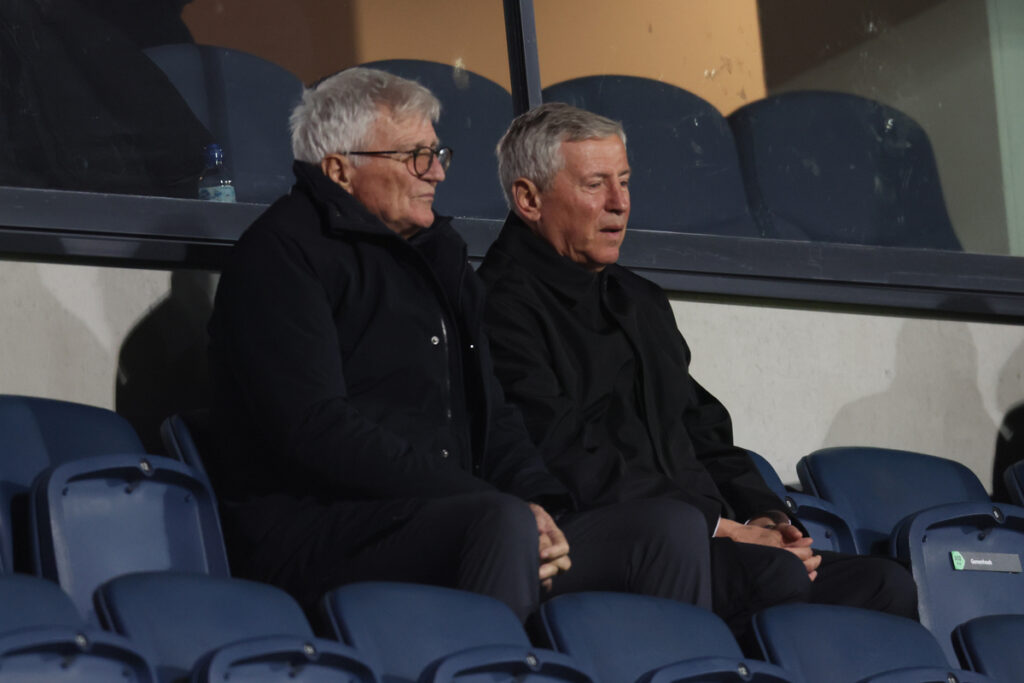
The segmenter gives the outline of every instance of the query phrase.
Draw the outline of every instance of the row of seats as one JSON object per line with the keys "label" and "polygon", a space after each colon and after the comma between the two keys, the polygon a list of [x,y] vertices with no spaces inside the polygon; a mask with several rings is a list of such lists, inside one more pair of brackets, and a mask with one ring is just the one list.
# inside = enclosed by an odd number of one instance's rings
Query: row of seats
{"label": "row of seats", "polygon": [[[924,130],[906,114],[877,102],[849,94],[829,92],[784,93],[745,105],[727,118],[701,97],[669,84],[641,77],[608,75],[577,78],[549,86],[542,92],[543,100],[567,102],[623,122],[633,163],[631,224],[644,229],[738,236],[948,249],[961,249],[946,210],[931,145]],[[291,186],[288,115],[300,96],[302,85],[296,76],[258,57],[221,47],[186,44],[152,47],[145,52],[165,73],[224,149],[239,201],[270,203]],[[443,102],[438,136],[457,151],[455,160],[435,204],[441,214],[502,220],[508,211],[497,181],[494,146],[512,119],[512,96],[496,82],[464,69],[422,60],[385,60],[364,64],[424,83]]]}
{"label": "row of seats", "polygon": [[150,572],[123,575],[103,583],[94,594],[103,629],[84,623],[66,594],[51,582],[19,574],[0,577],[0,681],[285,681],[516,681],[590,683],[694,681],[755,681],[763,683],[978,681],[1014,681],[1022,663],[1014,641],[1024,633],[1024,616],[1004,616],[975,620],[956,632],[968,670],[951,668],[933,635],[914,621],[861,609],[818,605],[786,605],[768,609],[755,616],[755,632],[768,662],[744,657],[724,622],[707,610],[664,599],[618,593],[579,593],[557,597],[542,606],[540,645],[532,643],[510,608],[492,598],[451,589],[410,584],[374,582],[351,584],[332,591],[323,599],[320,638],[292,597],[271,586],[249,581],[173,572]]}
{"label": "row of seats", "polygon": [[787,492],[767,461],[752,453],[767,480],[787,503],[790,512],[804,524],[819,549],[892,556],[910,567],[917,583],[920,621],[934,632],[950,660],[955,662],[954,633],[958,625],[979,617],[1003,613],[1024,614],[1024,575],[1020,558],[1024,547],[1024,495],[1019,482],[1024,482],[1024,461],[1006,470],[1005,478],[1015,504],[993,503],[977,476],[963,464],[936,456],[884,448],[838,447],[819,450],[800,459],[796,466],[803,492]]}
{"label": "row of seats", "polygon": [[[112,411],[71,403],[30,397],[0,396],[0,490],[4,496],[0,515],[0,561],[4,570],[32,571],[60,583],[84,618],[94,625],[104,621],[103,610],[96,611],[95,591],[114,576],[143,571],[183,571],[223,579],[230,577],[214,501],[193,436],[208,417],[203,413],[172,416],[162,430],[168,450],[179,459],[143,455],[134,429]],[[847,538],[874,539],[897,528],[904,544],[889,543],[899,557],[909,561],[919,586],[921,619],[936,636],[950,663],[957,662],[953,634],[956,627],[974,618],[1010,612],[1024,614],[1024,590],[1019,565],[1024,512],[1015,506],[993,505],[967,468],[940,458],[882,449],[830,449],[807,456],[798,467],[808,493],[786,492],[771,466],[755,455],[769,482],[788,500],[797,519],[811,520],[807,510],[824,510],[848,526]],[[971,571],[972,566],[956,566],[956,554],[965,562],[1017,562],[1017,570]],[[861,543],[861,552],[884,551],[885,547]]]}

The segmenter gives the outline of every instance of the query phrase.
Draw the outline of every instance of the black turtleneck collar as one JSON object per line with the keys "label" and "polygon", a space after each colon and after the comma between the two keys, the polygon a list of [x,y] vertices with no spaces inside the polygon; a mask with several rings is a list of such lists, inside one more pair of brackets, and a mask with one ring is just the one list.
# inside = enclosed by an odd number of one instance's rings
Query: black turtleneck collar
{"label": "black turtleneck collar", "polygon": [[[534,233],[524,221],[511,211],[493,247],[506,253],[550,287],[566,298],[575,302],[579,302],[587,298],[598,284],[599,274],[590,271],[557,252],[553,246],[543,238]],[[608,266],[600,273],[605,275],[612,266]]]}

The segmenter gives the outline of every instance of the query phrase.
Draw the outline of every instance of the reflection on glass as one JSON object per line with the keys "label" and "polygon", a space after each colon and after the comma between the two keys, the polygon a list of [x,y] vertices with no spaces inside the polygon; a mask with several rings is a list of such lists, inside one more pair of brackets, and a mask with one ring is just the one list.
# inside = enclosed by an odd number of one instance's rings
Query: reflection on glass
{"label": "reflection on glass", "polygon": [[[1024,4],[997,0],[967,3],[954,0],[836,0],[750,0],[727,3],[705,0],[674,3],[646,0],[591,13],[585,0],[535,0],[541,73],[546,99],[564,99],[623,120],[630,138],[634,227],[725,235],[743,234],[735,218],[749,212],[761,237],[1024,255],[1024,229],[1010,191],[1015,158],[1024,154],[1005,141],[1022,130],[1010,124],[1021,104],[1019,71],[1024,63],[1012,61],[1024,31]],[[658,89],[678,89],[707,102],[729,122],[735,154],[721,153],[731,142],[696,134],[697,127],[716,128],[713,115],[678,108],[682,93],[658,94]],[[580,80],[600,75],[633,76],[633,96],[644,104],[631,107],[592,83],[583,89]],[[689,209],[689,205],[732,201],[711,211]],[[741,175],[746,201],[737,203],[735,185]],[[792,96],[797,91],[825,91],[842,95]],[[720,183],[710,196],[707,186]]]}
{"label": "reflection on glass", "polygon": [[233,180],[239,202],[268,203],[288,190],[292,181],[288,117],[304,86],[351,65],[370,63],[422,81],[442,99],[443,111],[438,130],[444,144],[458,150],[459,161],[438,193],[438,211],[457,215],[502,218],[506,210],[497,184],[493,147],[511,117],[503,6],[499,0],[428,3],[405,1],[343,0],[327,3],[317,0],[148,0],[51,0],[6,0],[0,7],[4,61],[0,74],[0,129],[7,139],[0,147],[0,185],[196,198],[205,163],[204,149],[215,143],[224,150],[224,170]]}
{"label": "reflection on glass", "polygon": [[[174,8],[161,8],[158,3],[105,2],[102,12],[92,11],[97,3],[72,0],[6,0],[0,4],[0,54],[4,55],[0,78],[0,129],[6,138],[0,146],[0,184],[75,190],[152,194],[192,197],[203,165],[202,150],[210,141],[210,135],[175,89],[141,50],[153,40],[188,40],[188,34]],[[144,17],[127,9],[123,16],[116,9],[129,5],[150,8]]]}

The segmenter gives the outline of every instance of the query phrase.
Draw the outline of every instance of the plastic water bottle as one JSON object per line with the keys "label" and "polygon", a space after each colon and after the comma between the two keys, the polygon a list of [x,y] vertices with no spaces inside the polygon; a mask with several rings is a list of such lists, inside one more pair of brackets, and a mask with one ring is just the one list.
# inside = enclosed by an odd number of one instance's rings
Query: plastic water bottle
{"label": "plastic water bottle", "polygon": [[199,180],[198,197],[203,200],[223,202],[236,202],[235,189],[231,180],[228,176],[224,167],[224,153],[220,144],[212,143],[205,147],[205,169]]}

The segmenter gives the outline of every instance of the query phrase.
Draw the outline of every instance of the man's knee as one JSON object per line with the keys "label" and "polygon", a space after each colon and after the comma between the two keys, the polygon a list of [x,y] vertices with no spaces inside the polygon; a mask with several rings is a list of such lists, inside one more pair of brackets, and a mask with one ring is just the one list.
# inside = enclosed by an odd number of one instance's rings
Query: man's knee
{"label": "man's knee", "polygon": [[865,562],[863,567],[865,580],[874,582],[874,593],[866,606],[881,611],[914,619],[918,619],[918,601],[916,584],[911,573],[897,562],[886,558],[864,558]]}
{"label": "man's knee", "polygon": [[811,600],[812,588],[812,582],[803,561],[794,554],[786,550],[777,549],[770,557],[761,574],[761,591],[771,593],[770,601],[773,605],[793,602],[805,602]]}
{"label": "man's knee", "polygon": [[469,521],[466,531],[466,541],[470,543],[480,543],[503,547],[516,553],[523,552],[534,555],[538,549],[538,530],[536,520],[527,503],[516,497],[502,493],[495,492],[475,495],[468,505],[466,511]]}
{"label": "man's knee", "polygon": [[702,513],[695,507],[683,502],[670,499],[647,499],[633,503],[628,514],[637,540],[647,543],[664,544],[682,554],[690,554],[695,552],[706,555],[709,535],[706,521]]}

